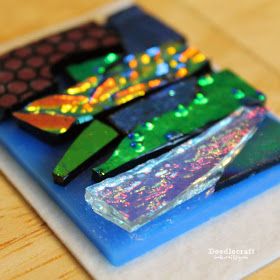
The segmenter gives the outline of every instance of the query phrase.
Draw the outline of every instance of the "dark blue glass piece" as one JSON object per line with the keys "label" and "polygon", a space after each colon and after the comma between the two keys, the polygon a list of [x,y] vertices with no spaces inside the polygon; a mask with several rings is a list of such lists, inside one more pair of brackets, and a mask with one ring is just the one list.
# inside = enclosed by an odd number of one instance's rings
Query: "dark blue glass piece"
{"label": "dark blue glass piece", "polygon": [[109,120],[113,125],[124,133],[128,133],[138,125],[142,123],[142,124],[149,127],[149,123],[146,122],[168,111],[176,109],[179,104],[187,105],[194,99],[196,92],[196,79],[193,79],[182,81],[167,87],[153,94],[149,95],[142,99],[141,99],[134,103],[128,105],[122,109],[116,112],[109,116]]}
{"label": "dark blue glass piece", "polygon": [[231,185],[251,175],[261,171],[266,168],[267,168],[280,161],[280,128],[279,121],[272,117],[268,115],[262,123],[258,130],[252,138],[243,149],[241,152],[226,169],[216,188],[216,191]]}
{"label": "dark blue glass piece", "polygon": [[173,41],[185,41],[184,37],[157,19],[151,16],[138,7],[136,5],[122,11],[112,15],[108,20],[108,26],[116,30],[119,34],[122,40],[124,47],[127,52],[131,53],[140,52],[154,46]]}

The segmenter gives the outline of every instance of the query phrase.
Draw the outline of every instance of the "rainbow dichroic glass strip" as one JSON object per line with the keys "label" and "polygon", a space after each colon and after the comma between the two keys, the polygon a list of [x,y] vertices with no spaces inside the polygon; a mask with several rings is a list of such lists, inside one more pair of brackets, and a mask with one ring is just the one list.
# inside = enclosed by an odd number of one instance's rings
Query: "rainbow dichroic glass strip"
{"label": "rainbow dichroic glass strip", "polygon": [[[94,115],[110,109],[128,102],[138,97],[146,95],[149,91],[186,77],[190,76],[202,70],[208,63],[204,55],[194,48],[188,48],[182,43],[170,43],[159,47],[154,47],[149,49],[142,53],[128,55],[120,62],[108,69],[102,76],[98,75],[94,75],[72,87],[67,89],[64,93],[51,95],[34,101],[27,105],[20,113],[17,112],[13,115],[19,120],[46,132],[53,133],[53,128],[46,127],[44,124],[40,127],[37,120],[41,115],[49,115],[48,122],[50,124],[53,117],[55,125],[55,116],[59,115],[75,117],[75,125],[77,125],[91,121]],[[111,57],[113,62],[117,59],[115,54],[110,53],[105,59],[105,63]],[[64,127],[55,131],[62,134],[67,132],[70,128]]]}
{"label": "rainbow dichroic glass strip", "polygon": [[235,157],[255,132],[259,123],[263,120],[266,110],[262,107],[242,107],[232,114],[207,130],[199,136],[192,139],[182,144],[163,155],[155,159],[149,161],[115,177],[107,179],[86,189],[85,199],[95,212],[128,231],[133,231],[179,204],[208,189],[212,189],[223,173],[224,169]]}

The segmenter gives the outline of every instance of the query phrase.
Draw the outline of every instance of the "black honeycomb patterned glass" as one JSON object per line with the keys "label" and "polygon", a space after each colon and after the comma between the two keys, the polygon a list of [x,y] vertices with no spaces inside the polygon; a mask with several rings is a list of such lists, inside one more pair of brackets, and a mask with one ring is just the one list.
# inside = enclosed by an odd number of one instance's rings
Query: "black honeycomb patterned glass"
{"label": "black honeycomb patterned glass", "polygon": [[72,29],[59,33],[22,47],[5,54],[0,57],[0,119],[9,112],[20,107],[24,103],[49,90],[54,90],[56,85],[54,76],[51,70],[52,67],[67,56],[74,53],[95,51],[97,48],[108,47],[112,47],[120,42],[115,34],[101,26],[91,22]]}

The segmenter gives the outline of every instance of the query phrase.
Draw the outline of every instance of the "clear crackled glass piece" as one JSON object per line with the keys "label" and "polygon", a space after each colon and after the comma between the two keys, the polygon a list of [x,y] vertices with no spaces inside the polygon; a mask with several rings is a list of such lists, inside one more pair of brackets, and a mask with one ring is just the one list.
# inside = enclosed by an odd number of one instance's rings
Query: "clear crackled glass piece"
{"label": "clear crackled glass piece", "polygon": [[231,115],[216,124],[200,135],[182,144],[163,155],[149,161],[115,177],[107,179],[86,189],[85,199],[95,212],[113,223],[130,232],[135,230],[169,210],[204,191],[214,188],[223,173],[224,169],[236,156],[255,132],[259,123],[263,120],[266,110],[262,107],[241,107]]}

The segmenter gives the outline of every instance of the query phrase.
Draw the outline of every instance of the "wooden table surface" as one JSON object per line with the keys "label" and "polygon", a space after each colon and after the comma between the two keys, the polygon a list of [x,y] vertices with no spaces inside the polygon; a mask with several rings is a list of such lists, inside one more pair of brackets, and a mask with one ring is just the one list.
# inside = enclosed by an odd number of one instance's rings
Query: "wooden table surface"
{"label": "wooden table surface", "polygon": [[[274,0],[237,0],[233,1],[215,0],[156,0],[152,1],[140,0],[136,1],[150,12],[161,18],[187,36],[192,44],[198,47],[219,65],[231,68],[249,81],[268,95],[268,104],[272,111],[280,115],[280,57],[279,53],[280,45],[279,29],[280,25],[280,1]],[[0,172],[0,274],[2,279],[89,279],[89,276],[69,252],[55,236],[45,223],[25,201],[8,180]],[[57,24],[87,12],[109,2],[100,0],[48,0],[44,1],[32,0],[0,0],[0,45],[17,37]],[[280,259],[253,274],[247,279],[280,279]]]}

